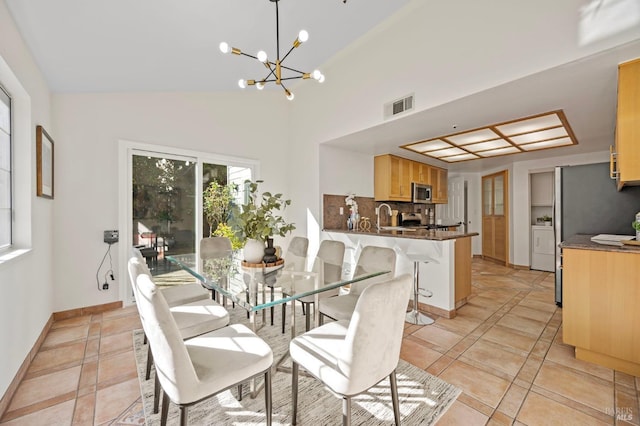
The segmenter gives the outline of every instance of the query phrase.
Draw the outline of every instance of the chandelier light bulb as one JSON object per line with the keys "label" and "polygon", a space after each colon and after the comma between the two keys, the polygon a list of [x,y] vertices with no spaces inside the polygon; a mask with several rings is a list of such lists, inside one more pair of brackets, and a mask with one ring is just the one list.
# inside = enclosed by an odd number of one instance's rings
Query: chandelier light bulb
{"label": "chandelier light bulb", "polygon": [[239,87],[243,89],[247,88],[246,87],[246,80],[242,79],[241,78],[238,82]]}
{"label": "chandelier light bulb", "polygon": [[286,98],[290,101],[292,101],[294,98],[295,97],[293,93],[288,90],[284,91],[286,92]]}
{"label": "chandelier light bulb", "polygon": [[318,80],[319,83],[323,83],[325,81],[325,77],[324,74],[321,74],[319,79]]}
{"label": "chandelier light bulb", "polygon": [[263,90],[264,88],[264,83],[260,82],[257,82],[256,84],[256,88],[259,90]]}
{"label": "chandelier light bulb", "polygon": [[230,52],[230,48],[227,42],[222,42],[219,44],[219,48],[222,53],[226,54]]}
{"label": "chandelier light bulb", "polygon": [[303,30],[300,31],[298,35],[298,40],[302,43],[303,43],[309,40],[309,35],[307,31],[303,29]]}
{"label": "chandelier light bulb", "polygon": [[264,51],[260,51],[257,53],[257,57],[260,62],[265,63],[267,62],[268,56],[267,58],[267,53]]}
{"label": "chandelier light bulb", "polygon": [[322,73],[318,70],[317,69],[312,72],[312,76],[315,80],[319,80],[322,75]]}

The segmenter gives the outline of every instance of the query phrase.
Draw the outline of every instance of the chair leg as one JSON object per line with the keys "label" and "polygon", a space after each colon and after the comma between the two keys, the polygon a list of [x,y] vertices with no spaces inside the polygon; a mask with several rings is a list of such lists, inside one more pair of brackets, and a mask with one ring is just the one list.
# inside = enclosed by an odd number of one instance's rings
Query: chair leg
{"label": "chair leg", "polygon": [[157,414],[159,409],[160,393],[160,385],[157,373],[155,376],[154,383],[154,399],[153,414]]}
{"label": "chair leg", "polygon": [[143,344],[144,345],[148,344],[147,343],[147,338],[146,333],[144,333]]}
{"label": "chair leg", "polygon": [[[282,308],[282,316],[281,320],[282,324],[282,334],[286,333],[285,332],[285,325],[286,311],[286,307],[287,303],[283,303],[281,304]],[[294,303],[296,302],[292,302],[292,309],[294,309]]]}
{"label": "chair leg", "polygon": [[303,315],[306,315],[306,313],[305,309],[306,303],[302,302],[302,311]]}
{"label": "chair leg", "polygon": [[184,405],[181,405],[180,408],[180,426],[187,426],[188,414],[188,407]]}
{"label": "chair leg", "polygon": [[163,391],[163,396],[164,396],[163,400],[161,416],[160,422],[161,426],[165,426],[167,422],[169,405],[169,399],[167,395]]}
{"label": "chair leg", "polygon": [[147,356],[146,371],[145,380],[147,380],[150,378],[151,368],[151,367],[153,363],[153,357],[150,346],[148,348]]}
{"label": "chair leg", "polygon": [[237,399],[238,401],[242,401],[242,384],[238,384],[237,388],[237,392],[238,394]]}
{"label": "chair leg", "polygon": [[264,387],[265,391],[265,409],[267,421],[267,426],[271,426],[272,422],[272,394],[271,371],[271,367],[265,373],[265,383]]}
{"label": "chair leg", "polygon": [[299,367],[296,362],[292,362],[292,394],[292,425],[296,425],[297,419],[297,413],[298,391],[298,377]]}
{"label": "chair leg", "polygon": [[[270,309],[271,320],[270,321],[272,327],[274,323],[274,308],[272,305]],[[271,286],[271,301],[274,301],[274,288],[275,287]]]}
{"label": "chair leg", "polygon": [[390,381],[390,385],[394,415],[395,425],[398,426],[400,425],[400,413],[398,397],[397,381],[396,376],[396,372],[394,369],[389,376]]}
{"label": "chair leg", "polygon": [[343,400],[343,426],[351,426],[351,398],[344,395]]}
{"label": "chair leg", "polygon": [[305,323],[307,333],[310,329],[311,314],[310,303],[307,303],[303,302],[302,305],[304,311],[304,307],[307,306],[305,318]]}
{"label": "chair leg", "polygon": [[319,315],[319,325],[322,326],[324,321],[324,315],[318,310],[317,314]]}

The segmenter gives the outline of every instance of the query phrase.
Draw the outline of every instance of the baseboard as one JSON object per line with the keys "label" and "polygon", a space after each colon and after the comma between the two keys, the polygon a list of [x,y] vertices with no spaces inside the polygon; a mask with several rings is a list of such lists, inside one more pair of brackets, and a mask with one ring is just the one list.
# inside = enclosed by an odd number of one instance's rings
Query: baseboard
{"label": "baseboard", "polygon": [[48,320],[35,343],[25,358],[14,378],[5,393],[0,400],[0,418],[2,418],[21,382],[29,368],[31,363],[37,354],[49,331],[54,321],[58,321],[84,315],[92,315],[116,309],[122,308],[123,304],[121,301],[92,306],[53,313]]}
{"label": "baseboard", "polygon": [[[418,310],[423,313],[429,313],[434,314],[438,316],[446,318],[451,319],[455,318],[456,314],[456,310],[454,309],[449,311],[441,308],[419,302],[418,303]],[[409,301],[409,308],[412,309],[413,307],[413,301]]]}
{"label": "baseboard", "polygon": [[54,321],[54,315],[52,314],[49,318],[34,345],[25,358],[18,371],[9,386],[7,390],[0,400],[0,418],[2,418],[18,388],[18,387],[28,370],[32,361],[37,354],[49,331]]}
{"label": "baseboard", "polygon": [[57,312],[53,313],[53,320],[56,321],[87,315],[91,315],[100,313],[116,309],[122,308],[123,304],[122,301],[118,301],[105,304],[73,309],[65,311]]}

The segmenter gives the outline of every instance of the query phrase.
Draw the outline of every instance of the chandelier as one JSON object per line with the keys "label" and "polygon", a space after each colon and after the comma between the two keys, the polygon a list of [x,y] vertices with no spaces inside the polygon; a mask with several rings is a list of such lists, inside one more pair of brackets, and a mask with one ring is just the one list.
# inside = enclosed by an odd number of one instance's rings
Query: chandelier
{"label": "chandelier", "polygon": [[240,79],[238,83],[239,87],[243,89],[249,86],[256,86],[257,90],[262,90],[267,83],[274,83],[282,87],[288,100],[294,100],[294,94],[285,86],[284,82],[299,79],[307,79],[312,78],[321,83],[325,80],[324,76],[319,70],[315,70],[311,73],[302,71],[282,65],[292,51],[308,40],[309,36],[307,31],[301,30],[298,35],[292,46],[282,58],[280,56],[279,23],[278,4],[279,0],[268,0],[275,3],[276,19],[276,57],[275,61],[269,59],[265,51],[259,51],[256,56],[242,52],[239,48],[231,47],[225,42],[220,43],[219,47],[222,53],[232,53],[236,55],[243,55],[255,59],[264,64],[268,71],[266,76],[260,80],[250,80]]}

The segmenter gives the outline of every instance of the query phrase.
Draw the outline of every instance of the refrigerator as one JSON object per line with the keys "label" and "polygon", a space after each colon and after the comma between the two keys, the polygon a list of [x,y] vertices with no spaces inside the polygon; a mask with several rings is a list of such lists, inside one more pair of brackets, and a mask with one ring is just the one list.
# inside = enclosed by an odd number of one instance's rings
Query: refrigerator
{"label": "refrigerator", "polygon": [[558,244],[575,234],[609,234],[634,235],[635,232],[631,226],[637,212],[640,212],[640,186],[632,187],[626,187],[621,191],[616,190],[616,181],[609,178],[609,163],[597,163],[584,165],[555,167],[554,206],[554,226],[556,250],[555,257],[555,301],[558,306],[562,306],[562,251]]}

